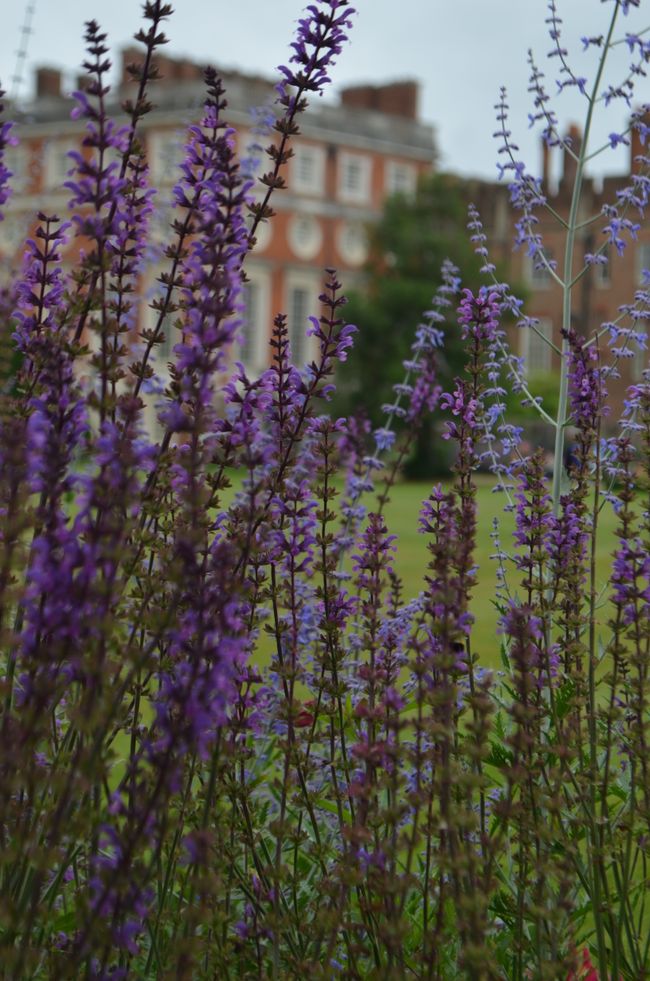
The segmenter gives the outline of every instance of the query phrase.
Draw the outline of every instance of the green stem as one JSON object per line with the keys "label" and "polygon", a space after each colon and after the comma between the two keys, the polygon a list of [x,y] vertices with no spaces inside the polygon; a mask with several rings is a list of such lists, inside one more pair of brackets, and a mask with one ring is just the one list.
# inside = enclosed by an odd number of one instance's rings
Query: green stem
{"label": "green stem", "polygon": [[553,514],[558,515],[564,470],[563,460],[568,401],[568,363],[569,341],[566,335],[571,325],[572,271],[580,201],[594,108],[613,34],[619,8],[617,3],[614,8],[588,105],[583,142],[577,165],[567,228],[565,251],[562,324],[564,333],[562,344],[560,384],[555,439],[552,500],[553,500]]}

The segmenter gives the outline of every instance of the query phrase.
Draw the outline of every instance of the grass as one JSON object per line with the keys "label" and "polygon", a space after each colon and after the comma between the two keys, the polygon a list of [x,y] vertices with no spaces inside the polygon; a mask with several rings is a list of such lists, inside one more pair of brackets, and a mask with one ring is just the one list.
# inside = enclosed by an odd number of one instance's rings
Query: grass
{"label": "grass", "polygon": [[[495,517],[499,522],[501,547],[506,552],[510,552],[514,525],[514,514],[503,511],[506,500],[503,494],[493,492],[494,481],[490,476],[478,475],[477,507],[478,511],[476,561],[478,569],[477,584],[472,600],[471,608],[475,619],[471,649],[478,655],[480,665],[491,668],[501,668],[500,641],[497,631],[499,614],[495,605],[497,578],[497,562],[490,558],[495,549],[491,536]],[[405,600],[410,600],[423,588],[428,558],[427,537],[418,531],[418,522],[421,505],[431,492],[432,482],[402,482],[395,486],[384,512],[389,533],[397,536],[397,552],[394,568],[403,581]],[[607,586],[615,543],[615,516],[610,505],[606,505],[600,513],[597,549],[597,580],[599,589]],[[272,643],[268,637],[262,635],[257,649],[261,663],[267,663],[271,655]],[[608,605],[605,598],[599,607],[597,618],[601,634],[607,631]],[[519,585],[515,570],[509,569],[510,587],[515,594]],[[231,476],[233,483],[232,492],[241,485],[239,476],[234,472]],[[372,510],[372,499],[365,502]]]}
{"label": "grass", "polygon": [[[501,545],[504,551],[510,551],[514,517],[511,513],[504,513],[505,495],[493,493],[494,484],[491,478],[479,476],[477,499],[478,514],[476,560],[478,568],[478,580],[471,607],[475,620],[472,645],[482,665],[496,668],[501,666],[500,645],[497,629],[499,615],[495,605],[497,577],[497,562],[490,558],[495,549],[490,536],[495,518],[499,519]],[[421,504],[429,495],[432,484],[416,482],[397,484],[385,512],[389,532],[398,536],[398,549],[395,571],[403,578],[406,598],[410,598],[422,588],[427,561],[427,537],[418,532],[418,515]],[[600,513],[597,549],[597,580],[599,588],[606,587],[608,582],[612,555],[616,544],[614,515],[611,506],[606,505]],[[601,633],[607,630],[608,606],[604,600],[597,613]],[[514,591],[519,585],[510,569],[511,587]]]}

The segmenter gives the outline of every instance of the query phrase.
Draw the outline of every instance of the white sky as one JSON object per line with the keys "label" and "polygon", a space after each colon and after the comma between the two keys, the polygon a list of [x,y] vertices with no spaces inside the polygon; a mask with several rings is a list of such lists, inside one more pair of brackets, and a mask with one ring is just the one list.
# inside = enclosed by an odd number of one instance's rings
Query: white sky
{"label": "white sky", "polygon": [[[358,13],[349,42],[333,72],[334,87],[363,81],[378,82],[401,77],[416,77],[421,83],[421,117],[436,126],[442,168],[493,179],[496,175],[495,104],[501,84],[508,87],[512,130],[532,171],[539,171],[539,140],[527,129],[529,112],[527,49],[532,46],[540,66],[547,74],[549,92],[554,92],[557,61],[546,61],[550,43],[544,22],[547,15],[546,0],[354,0]],[[288,46],[305,0],[176,0],[174,16],[167,22],[170,55],[186,55],[200,62],[268,74],[288,57]],[[115,53],[139,28],[141,6],[138,0],[37,0],[21,94],[28,95],[35,65],[47,63],[70,71],[70,86],[83,56],[83,21],[94,17],[107,32]],[[613,8],[611,0],[558,0],[568,47],[578,74],[590,75],[590,62],[581,52],[580,36],[601,34]],[[6,90],[10,88],[27,0],[5,5],[0,43],[0,78]],[[566,92],[555,106],[559,118],[566,123],[583,119],[586,101]],[[626,18],[619,16],[619,34],[650,25],[650,0],[641,0],[641,6]],[[599,124],[597,134],[606,139],[609,132],[621,128],[627,110],[619,102]],[[625,170],[627,151],[623,147],[592,169],[598,173]],[[646,77],[637,91],[639,102],[650,102],[650,83]],[[618,75],[627,67],[626,46],[619,47]]]}

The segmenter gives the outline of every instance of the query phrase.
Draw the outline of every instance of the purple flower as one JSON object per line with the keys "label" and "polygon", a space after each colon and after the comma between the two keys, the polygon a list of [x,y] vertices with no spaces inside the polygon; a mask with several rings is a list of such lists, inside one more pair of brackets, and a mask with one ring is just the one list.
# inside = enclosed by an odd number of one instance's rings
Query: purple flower
{"label": "purple flower", "polygon": [[391,449],[395,440],[395,432],[384,427],[374,431],[374,437],[377,450],[383,452]]}
{"label": "purple flower", "polygon": [[171,430],[180,429],[198,434],[212,426],[215,374],[224,367],[225,351],[235,340],[240,325],[241,301],[241,265],[248,248],[248,233],[244,218],[251,184],[240,175],[234,152],[234,131],[223,122],[222,116],[226,103],[223,97],[223,86],[213,69],[207,69],[208,95],[201,124],[190,127],[185,159],[182,165],[183,177],[174,190],[175,201],[185,208],[194,187],[201,181],[201,203],[194,240],[182,271],[182,295],[184,311],[183,340],[175,346],[178,396],[161,414],[161,419]]}
{"label": "purple flower", "polygon": [[573,331],[569,331],[566,335],[569,341],[569,378],[568,389],[572,420],[579,429],[586,431],[596,429],[598,416],[607,409],[603,404],[606,394],[603,377],[603,372],[599,365],[598,354],[594,348],[585,344],[584,339]]}
{"label": "purple flower", "polygon": [[290,94],[290,88],[298,89],[298,93],[315,92],[322,95],[323,90],[330,80],[328,73],[347,38],[346,31],[352,26],[352,15],[356,12],[349,5],[349,0],[319,0],[307,7],[307,16],[299,20],[296,37],[291,46],[293,50],[288,66],[278,66],[284,80],[276,86],[280,102],[290,110],[294,109],[300,96]]}
{"label": "purple flower", "polygon": [[478,343],[489,343],[493,341],[499,324],[500,310],[499,298],[496,292],[488,290],[482,286],[478,294],[474,295],[471,290],[465,288],[458,311],[458,320],[462,327],[462,335],[465,340],[470,338]]}
{"label": "purple flower", "polygon": [[619,145],[624,145],[629,146],[630,140],[623,134],[618,134],[614,132],[609,134],[609,140],[611,148],[615,149]]}

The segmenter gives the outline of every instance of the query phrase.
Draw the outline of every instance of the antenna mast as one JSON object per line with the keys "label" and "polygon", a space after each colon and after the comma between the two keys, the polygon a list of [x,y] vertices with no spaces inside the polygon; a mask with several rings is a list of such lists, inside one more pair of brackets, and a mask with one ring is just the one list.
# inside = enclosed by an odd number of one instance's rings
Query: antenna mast
{"label": "antenna mast", "polygon": [[28,0],[25,9],[25,14],[19,37],[19,46],[16,52],[16,63],[14,73],[11,78],[12,86],[10,96],[11,103],[15,103],[17,98],[20,86],[23,80],[23,73],[27,56],[29,38],[33,32],[31,27],[36,5],[36,0]]}

